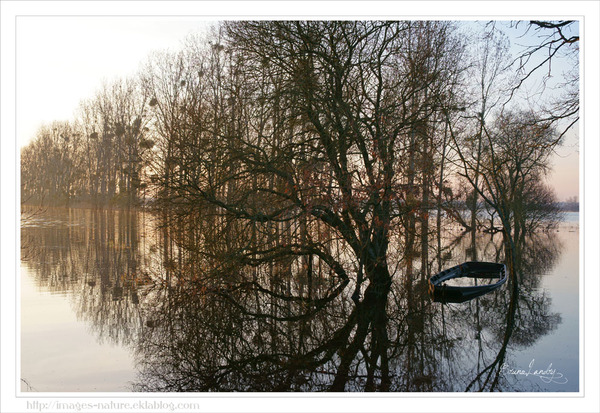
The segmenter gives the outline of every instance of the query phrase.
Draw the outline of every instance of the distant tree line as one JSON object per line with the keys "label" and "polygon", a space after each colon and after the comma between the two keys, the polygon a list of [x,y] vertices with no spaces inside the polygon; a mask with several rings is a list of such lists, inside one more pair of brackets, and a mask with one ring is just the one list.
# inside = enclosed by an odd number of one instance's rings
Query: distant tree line
{"label": "distant tree line", "polygon": [[152,134],[147,126],[149,119],[147,111],[147,92],[140,85],[139,80],[118,80],[111,84],[104,85],[94,98],[82,102],[77,118],[72,121],[54,122],[41,128],[32,143],[21,150],[21,192],[23,201],[33,203],[45,203],[50,205],[86,202],[99,205],[116,204],[137,205],[149,183],[145,181],[144,169],[153,147]]}
{"label": "distant tree line", "polygon": [[572,197],[569,197],[565,202],[561,203],[561,207],[564,211],[577,212],[579,211],[579,203],[577,195]]}

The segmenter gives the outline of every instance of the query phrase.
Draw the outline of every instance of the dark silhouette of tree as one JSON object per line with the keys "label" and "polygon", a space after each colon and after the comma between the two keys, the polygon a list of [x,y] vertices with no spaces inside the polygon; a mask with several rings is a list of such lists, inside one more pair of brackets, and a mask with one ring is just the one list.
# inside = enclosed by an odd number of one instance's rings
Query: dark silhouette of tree
{"label": "dark silhouette of tree", "polygon": [[[274,234],[273,238],[254,236],[255,242],[240,243],[245,237],[229,237],[225,255],[228,260],[252,266],[289,256],[302,258],[310,267],[315,259],[330,268],[340,286],[353,285],[358,318],[362,321],[372,305],[385,302],[392,280],[387,260],[389,241],[398,218],[408,219],[407,236],[413,236],[415,219],[418,214],[422,229],[421,243],[427,244],[430,188],[433,172],[434,125],[429,126],[451,95],[451,85],[445,81],[456,75],[457,49],[460,45],[453,36],[450,23],[410,22],[231,22],[224,24],[224,38],[211,46],[207,59],[189,67],[195,82],[208,82],[207,106],[195,107],[195,112],[209,112],[209,122],[196,115],[166,126],[163,137],[168,159],[160,190],[171,204],[212,205],[205,213],[216,216],[217,228],[235,229],[235,233]],[[361,324],[353,341],[346,348],[334,387],[342,390],[352,361],[368,334],[374,334],[377,340],[386,341],[385,331],[375,331],[375,325]],[[176,90],[186,72],[184,63],[176,66],[176,79],[167,83]],[[357,263],[356,272],[347,268],[339,259],[350,254]],[[182,106],[173,94],[168,104]],[[162,98],[157,98],[157,107],[161,109]]]}
{"label": "dark silhouette of tree", "polygon": [[[533,76],[543,73],[543,88],[546,88],[547,80],[557,75],[552,64],[561,58],[566,60],[568,68],[564,73],[559,73],[558,77],[562,80],[552,87],[560,91],[555,97],[551,97],[548,103],[544,105],[545,119],[554,122],[567,122],[561,133],[557,136],[558,140],[579,121],[579,40],[578,21],[573,20],[545,21],[533,20],[526,24],[526,31],[522,36],[534,34],[539,41],[525,46],[523,51],[515,61],[519,75],[519,81],[514,90],[515,91]],[[518,28],[519,24],[514,24]]]}
{"label": "dark silhouette of tree", "polygon": [[501,102],[504,95],[505,83],[511,83],[508,58],[509,42],[504,34],[491,30],[485,30],[480,36],[472,52],[474,64],[470,69],[474,80],[471,93],[473,100],[469,105],[467,114],[468,124],[465,134],[465,138],[461,143],[461,150],[470,151],[472,155],[474,168],[472,181],[473,187],[472,191],[466,199],[471,213],[470,226],[471,231],[477,231],[477,217],[479,210],[479,195],[476,188],[480,186],[480,177],[482,157],[487,144],[485,137],[485,132],[488,122],[496,116],[501,110]]}
{"label": "dark silhouette of tree", "polygon": [[95,203],[115,203],[132,206],[138,203],[147,183],[143,182],[144,172],[144,155],[153,145],[147,125],[146,104],[148,99],[137,80],[118,80],[112,83],[105,84],[93,99],[82,102],[79,117],[86,138],[84,155],[88,177],[88,187],[86,192]]}

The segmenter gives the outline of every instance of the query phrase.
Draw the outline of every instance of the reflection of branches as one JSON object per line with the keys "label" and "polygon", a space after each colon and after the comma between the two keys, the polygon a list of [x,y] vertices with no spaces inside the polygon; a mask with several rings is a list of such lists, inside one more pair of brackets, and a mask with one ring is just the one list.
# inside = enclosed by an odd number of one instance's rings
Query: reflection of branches
{"label": "reflection of branches", "polygon": [[[503,379],[501,368],[512,349],[534,344],[539,338],[553,330],[560,321],[560,315],[550,313],[550,302],[547,295],[533,287],[532,283],[537,283],[541,274],[550,271],[560,253],[560,248],[554,235],[544,233],[525,237],[526,243],[518,247],[526,250],[520,253],[521,289],[515,293],[509,288],[502,288],[496,292],[466,303],[445,305],[431,304],[419,307],[417,298],[408,303],[401,298],[411,295],[403,292],[393,294],[395,310],[390,311],[390,322],[399,325],[398,334],[390,343],[392,389],[406,391],[454,391],[479,389],[483,391],[509,389]],[[502,238],[479,232],[474,242],[477,257],[484,261],[502,262],[504,255]],[[472,240],[458,233],[455,239],[446,239],[446,245],[454,245],[453,251],[465,251],[472,247]],[[445,264],[451,266],[461,262],[461,254],[457,254]],[[537,266],[541,271],[531,271]],[[417,292],[418,282],[414,287]],[[540,263],[540,259],[547,261]]]}
{"label": "reflection of branches", "polygon": [[37,392],[37,389],[36,389],[32,386],[31,385],[28,381],[22,378],[21,379],[21,380],[25,385],[27,387],[27,391],[33,391]]}
{"label": "reflection of branches", "polygon": [[140,324],[138,307],[144,286],[148,281],[140,264],[140,254],[138,248],[138,214],[122,211],[60,210],[56,209],[37,217],[35,222],[22,228],[22,239],[27,245],[29,253],[23,260],[30,268],[38,284],[53,291],[70,293],[77,316],[89,322],[100,340],[107,338],[117,343],[128,344],[134,339]]}
{"label": "reflection of branches", "polygon": [[[555,237],[545,234],[545,242],[541,242],[541,237],[518,245],[518,258],[516,271],[523,272],[525,268],[537,268],[537,272],[530,271],[519,277],[513,276],[507,315],[503,334],[500,337],[500,330],[496,330],[496,340],[502,340],[502,344],[494,360],[478,373],[465,389],[469,391],[475,384],[479,384],[479,390],[497,390],[509,342],[514,346],[526,347],[530,346],[540,337],[555,329],[561,321],[560,314],[549,313],[550,307],[550,300],[544,292],[540,293],[531,284],[536,285],[538,280],[537,275],[549,270],[556,261],[561,247],[556,244]],[[529,248],[529,254],[523,254],[522,250],[525,246]],[[526,280],[527,285],[517,284],[518,280]],[[541,254],[536,254],[535,251],[545,251]],[[539,262],[540,256],[544,262]]]}
{"label": "reflection of branches", "polygon": [[[258,318],[270,318],[279,321],[297,321],[308,318],[313,316],[322,310],[324,306],[328,304],[340,295],[344,290],[348,283],[347,281],[337,286],[333,291],[327,292],[325,297],[321,299],[314,299],[303,297],[286,296],[281,294],[277,294],[261,286],[255,282],[241,284],[236,287],[231,288],[226,291],[219,290],[214,292],[227,300],[246,315]],[[301,314],[286,316],[279,316],[263,313],[254,313],[248,310],[242,305],[238,303],[238,298],[235,298],[231,295],[238,290],[253,290],[267,295],[274,298],[289,302],[300,302],[306,304],[311,308],[308,312]]]}
{"label": "reflection of branches", "polygon": [[39,218],[45,213],[46,213],[48,209],[42,202],[38,204],[34,205],[28,205],[26,200],[21,202],[21,219],[22,225],[27,225]]}
{"label": "reflection of branches", "polygon": [[[327,371],[327,365],[339,348],[344,346],[356,322],[354,312],[339,320],[347,319],[344,323],[335,327],[328,316],[321,313],[320,317],[304,318],[295,322],[273,322],[269,319],[246,315],[220,295],[208,292],[200,298],[187,289],[167,289],[157,296],[156,309],[151,313],[159,327],[146,329],[139,344],[139,362],[142,367],[142,379],[136,387],[141,390],[168,391],[251,390],[257,391],[302,389],[311,375],[311,371],[321,366]],[[267,297],[255,296],[254,300],[270,302]]]}
{"label": "reflection of branches", "polygon": [[[277,390],[343,390],[357,381],[366,380],[366,387],[374,389],[378,379],[382,390],[387,389],[387,332],[385,328],[385,287],[370,284],[365,291],[364,300],[357,305],[349,306],[348,298],[342,296],[347,281],[333,288],[318,284],[312,285],[311,297],[287,295],[274,292],[293,279],[303,279],[297,276],[279,280],[271,275],[269,289],[255,281],[243,282],[217,288],[203,286],[214,277],[221,279],[226,275],[213,273],[209,279],[206,275],[181,274],[182,279],[197,280],[178,284],[174,287],[164,286],[161,292],[154,294],[156,300],[147,316],[152,317],[152,329],[146,329],[138,346],[138,357],[142,379],[135,387],[143,391]],[[243,266],[234,271],[241,277]],[[364,368],[367,373],[359,373]]]}
{"label": "reflection of branches", "polygon": [[[466,388],[468,392],[476,383],[480,383],[479,391],[485,390],[493,376],[493,380],[489,386],[489,390],[493,391],[498,385],[502,365],[506,356],[507,347],[514,328],[515,318],[519,294],[518,284],[514,283],[511,289],[510,301],[506,318],[506,326],[501,347],[494,361],[478,373],[474,379],[469,384]],[[483,379],[483,383],[481,383],[481,379]]]}
{"label": "reflection of branches", "polygon": [[[413,260],[417,252],[408,250],[402,269],[397,270],[396,282],[391,285],[369,283],[362,291],[363,299],[357,303],[351,298],[350,282],[336,275],[324,255],[309,254],[310,244],[281,243],[281,249],[299,253],[278,255],[278,246],[261,250],[271,258],[261,263],[255,259],[260,253],[243,233],[233,236],[210,225],[197,225],[182,218],[181,223],[201,229],[195,233],[176,224],[153,233],[139,227],[140,218],[136,214],[76,212],[47,228],[23,228],[23,237],[32,238],[35,259],[27,262],[39,284],[70,292],[78,317],[88,322],[99,338],[134,347],[139,371],[138,391],[412,391],[505,390],[500,370],[511,349],[528,346],[560,324],[560,315],[550,313],[550,298],[535,288],[540,274],[550,271],[562,249],[554,233],[528,235],[520,246],[521,290],[517,293],[505,288],[462,305],[442,305],[428,301],[420,277],[411,277],[430,268],[437,258],[443,266],[460,262],[465,251],[475,245],[480,260],[502,261],[502,239],[479,232],[474,240],[460,232],[444,234],[442,249],[424,260]],[[343,249],[330,248],[345,272],[358,271],[344,259]],[[153,285],[145,273],[163,279]],[[224,240],[228,237],[233,241],[229,247]],[[142,233],[146,241],[137,242]]]}
{"label": "reflection of branches", "polygon": [[520,245],[520,257],[521,255],[520,265],[522,269],[523,278],[521,281],[527,290],[532,290],[537,287],[541,275],[546,274],[555,266],[562,253],[564,246],[562,242],[558,239],[555,232],[545,232],[541,233],[537,232],[525,237]]}
{"label": "reflection of branches", "polygon": [[[148,317],[151,328],[145,330],[137,347],[142,380],[136,387],[143,390],[342,390],[360,387],[363,381],[366,389],[389,389],[388,354],[388,340],[386,307],[389,284],[370,282],[363,290],[363,300],[351,301],[347,291],[350,277],[346,273],[350,270],[343,245],[329,238],[328,245],[316,246],[312,238],[323,240],[322,228],[295,227],[294,223],[286,227],[253,226],[249,228],[234,221],[221,220],[213,225],[202,224],[184,231],[173,231],[170,236],[180,248],[171,251],[164,259],[165,269],[175,279],[166,278],[160,290],[150,293],[147,304],[153,310],[144,312],[143,317]],[[199,360],[192,365],[181,360]],[[203,266],[193,265],[199,257]],[[164,366],[171,366],[167,376]]]}
{"label": "reflection of branches", "polygon": [[543,336],[556,329],[562,320],[560,314],[554,313],[550,313],[551,303],[551,299],[544,293],[538,295],[530,294],[521,294],[518,309],[517,323],[515,323],[512,341],[512,344],[522,348],[531,346],[538,338]]}

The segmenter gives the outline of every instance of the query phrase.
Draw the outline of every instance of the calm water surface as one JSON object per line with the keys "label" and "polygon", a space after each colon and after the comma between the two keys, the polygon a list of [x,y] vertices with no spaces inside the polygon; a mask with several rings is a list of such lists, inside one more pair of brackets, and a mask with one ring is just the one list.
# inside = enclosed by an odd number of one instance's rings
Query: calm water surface
{"label": "calm water surface", "polygon": [[[356,316],[348,293],[328,302],[318,299],[334,289],[321,262],[275,262],[269,266],[243,269],[214,264],[216,255],[189,246],[209,243],[207,234],[181,231],[151,213],[70,209],[55,209],[22,220],[21,305],[21,387],[23,391],[328,391],[344,358],[341,349],[359,333],[346,322]],[[428,253],[415,251],[415,262],[429,261],[425,272],[408,258],[409,266],[395,266],[394,281],[387,305],[376,311],[374,327],[386,340],[367,339],[350,365],[345,391],[360,391],[383,388],[390,391],[537,391],[570,392],[579,391],[579,232],[577,214],[570,213],[558,228],[534,236],[522,244],[519,291],[515,292],[508,284],[492,294],[461,304],[432,303],[426,294],[425,279],[439,270],[473,259],[501,262],[503,258],[500,235],[479,234],[475,240],[448,225],[439,240],[432,234]],[[266,283],[278,294],[265,294],[257,285]],[[281,298],[289,295],[305,298],[291,301]],[[381,354],[376,361],[368,355]]]}

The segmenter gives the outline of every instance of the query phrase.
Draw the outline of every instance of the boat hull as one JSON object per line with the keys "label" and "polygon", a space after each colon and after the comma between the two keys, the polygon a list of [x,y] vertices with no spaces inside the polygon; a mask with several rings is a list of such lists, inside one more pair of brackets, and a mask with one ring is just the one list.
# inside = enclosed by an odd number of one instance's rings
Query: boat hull
{"label": "boat hull", "polygon": [[[441,272],[435,275],[429,279],[429,294],[434,302],[453,303],[459,303],[471,300],[495,290],[502,286],[507,281],[507,273],[506,266],[502,264],[486,262],[466,262]],[[450,286],[443,284],[449,280],[462,277],[487,279],[494,278],[498,278],[498,281],[492,284],[479,285],[475,286]]]}

